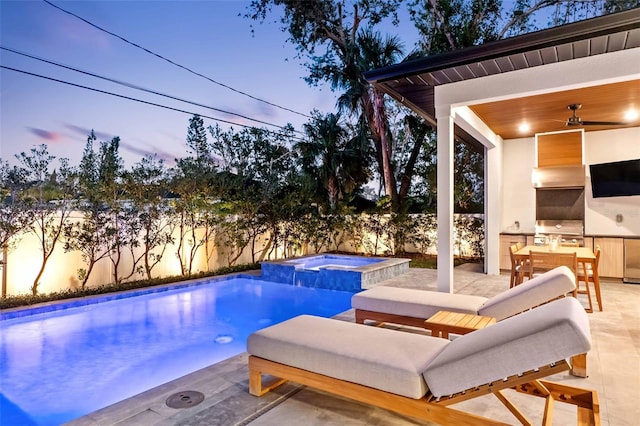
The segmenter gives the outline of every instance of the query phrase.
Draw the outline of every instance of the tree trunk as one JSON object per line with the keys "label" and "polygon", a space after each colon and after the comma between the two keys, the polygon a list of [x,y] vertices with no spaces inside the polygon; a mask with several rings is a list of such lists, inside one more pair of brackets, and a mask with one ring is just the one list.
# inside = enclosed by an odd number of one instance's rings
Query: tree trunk
{"label": "tree trunk", "polygon": [[377,159],[379,163],[379,168],[382,173],[385,193],[390,199],[394,208],[398,206],[398,193],[393,168],[391,162],[393,154],[392,145],[389,139],[388,125],[386,121],[386,112],[384,106],[384,101],[383,94],[378,91],[374,88],[370,87],[366,95],[362,97],[363,107],[373,138],[379,142],[376,147],[378,152]]}
{"label": "tree trunk", "polygon": [[89,279],[91,273],[94,267],[95,263],[94,259],[89,262],[88,268],[86,272],[85,276],[81,284],[81,289],[84,290]]}

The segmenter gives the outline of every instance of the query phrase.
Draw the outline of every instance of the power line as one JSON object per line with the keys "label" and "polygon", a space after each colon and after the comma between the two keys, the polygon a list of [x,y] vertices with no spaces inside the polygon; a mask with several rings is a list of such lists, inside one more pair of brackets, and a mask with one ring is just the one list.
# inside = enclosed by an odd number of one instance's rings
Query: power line
{"label": "power line", "polygon": [[[226,114],[232,115],[258,123],[283,129],[283,126],[271,123],[257,119],[234,112],[229,111],[191,101],[171,95],[166,94],[129,83],[108,77],[102,76],[98,74],[62,64],[48,59],[43,58],[0,45],[0,49],[4,50],[23,56],[53,65],[87,75],[138,90],[175,100],[197,106],[209,109]],[[297,131],[295,133],[301,133],[303,132]]]}
{"label": "power line", "polygon": [[52,3],[48,0],[42,0],[46,3],[53,7],[82,21],[95,28],[121,40],[128,44],[129,44],[169,63],[220,86],[237,93],[280,109],[300,115],[307,118],[311,118],[311,116],[276,104],[259,98],[220,82],[173,61],[163,56],[135,43],[128,40],[121,36],[103,28],[93,23],[82,17],[64,9]]}
{"label": "power line", "polygon": [[[141,103],[158,107],[183,113],[191,115],[196,115],[216,121],[245,128],[255,128],[255,126],[241,124],[222,119],[201,114],[169,106],[156,103],[111,92],[78,84],[26,71],[3,65],[0,65],[1,68],[28,75],[80,88],[117,97]],[[265,129],[265,132],[280,136],[288,136],[292,139],[300,141],[301,139],[299,138]]]}

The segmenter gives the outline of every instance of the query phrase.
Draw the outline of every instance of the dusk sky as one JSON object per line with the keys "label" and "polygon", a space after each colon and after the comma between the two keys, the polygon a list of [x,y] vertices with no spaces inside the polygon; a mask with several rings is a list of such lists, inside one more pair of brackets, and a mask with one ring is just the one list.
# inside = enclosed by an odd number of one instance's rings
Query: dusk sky
{"label": "dusk sky", "polygon": [[[326,112],[335,110],[335,95],[326,87],[310,87],[301,79],[307,72],[295,56],[295,47],[285,42],[287,34],[281,32],[272,15],[264,25],[242,17],[249,1],[50,1],[54,4],[130,41],[218,82],[274,104],[308,115],[314,108]],[[108,141],[114,136],[121,137],[120,152],[127,168],[147,154],[155,154],[173,164],[173,160],[186,155],[185,141],[190,114],[168,110],[0,68],[0,158],[15,164],[14,155],[44,143],[56,158],[68,157],[73,165],[79,164],[89,131],[94,128],[99,141]],[[12,1],[0,0],[0,43],[2,47],[165,94],[282,126],[291,122],[299,131],[308,118],[241,95],[151,55],[42,1]],[[245,119],[136,90],[36,60],[2,49],[0,53],[0,63],[4,66],[238,123],[254,124]],[[205,118],[205,126],[214,125],[216,121]],[[405,18],[404,25],[413,28],[412,23]],[[251,33],[252,23],[255,29],[255,37]],[[405,41],[407,50],[413,45]],[[276,128],[255,124],[259,127]]]}

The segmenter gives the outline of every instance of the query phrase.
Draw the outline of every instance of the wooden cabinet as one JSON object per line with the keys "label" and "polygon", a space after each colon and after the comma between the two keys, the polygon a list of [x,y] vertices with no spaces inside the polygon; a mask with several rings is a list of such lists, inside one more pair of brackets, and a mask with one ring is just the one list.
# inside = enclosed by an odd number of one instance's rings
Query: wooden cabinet
{"label": "wooden cabinet", "polygon": [[[527,244],[527,236],[522,235],[500,234],[500,269],[510,271],[511,269],[511,263],[509,249],[510,246],[517,243]],[[534,237],[530,237],[532,241]]]}
{"label": "wooden cabinet", "polygon": [[549,167],[573,165],[579,165],[583,164],[583,130],[570,130],[572,131],[557,132],[541,134],[536,134],[537,167]]}
{"label": "wooden cabinet", "polygon": [[591,237],[584,237],[584,246],[593,250],[594,250],[593,238]]}
{"label": "wooden cabinet", "polygon": [[594,248],[600,245],[601,253],[599,264],[599,275],[602,277],[623,278],[624,249],[623,238],[599,237],[594,237],[593,242]]}

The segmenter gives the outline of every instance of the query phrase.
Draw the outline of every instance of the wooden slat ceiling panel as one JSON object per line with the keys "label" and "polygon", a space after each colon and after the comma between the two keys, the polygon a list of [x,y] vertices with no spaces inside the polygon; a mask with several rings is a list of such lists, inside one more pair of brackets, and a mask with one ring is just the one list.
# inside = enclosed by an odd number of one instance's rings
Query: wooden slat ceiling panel
{"label": "wooden slat ceiling panel", "polygon": [[[529,137],[536,133],[559,131],[576,128],[565,126],[566,119],[572,114],[566,107],[573,103],[581,103],[582,107],[576,114],[584,121],[623,121],[626,110],[635,105],[636,110],[640,110],[640,80],[623,82],[528,97],[519,98],[470,106],[473,111],[495,132],[505,139]],[[637,121],[621,126],[584,126],[585,131],[609,130],[614,128],[631,127],[638,127]],[[524,120],[532,126],[530,132],[524,134],[519,132],[518,127]]]}

